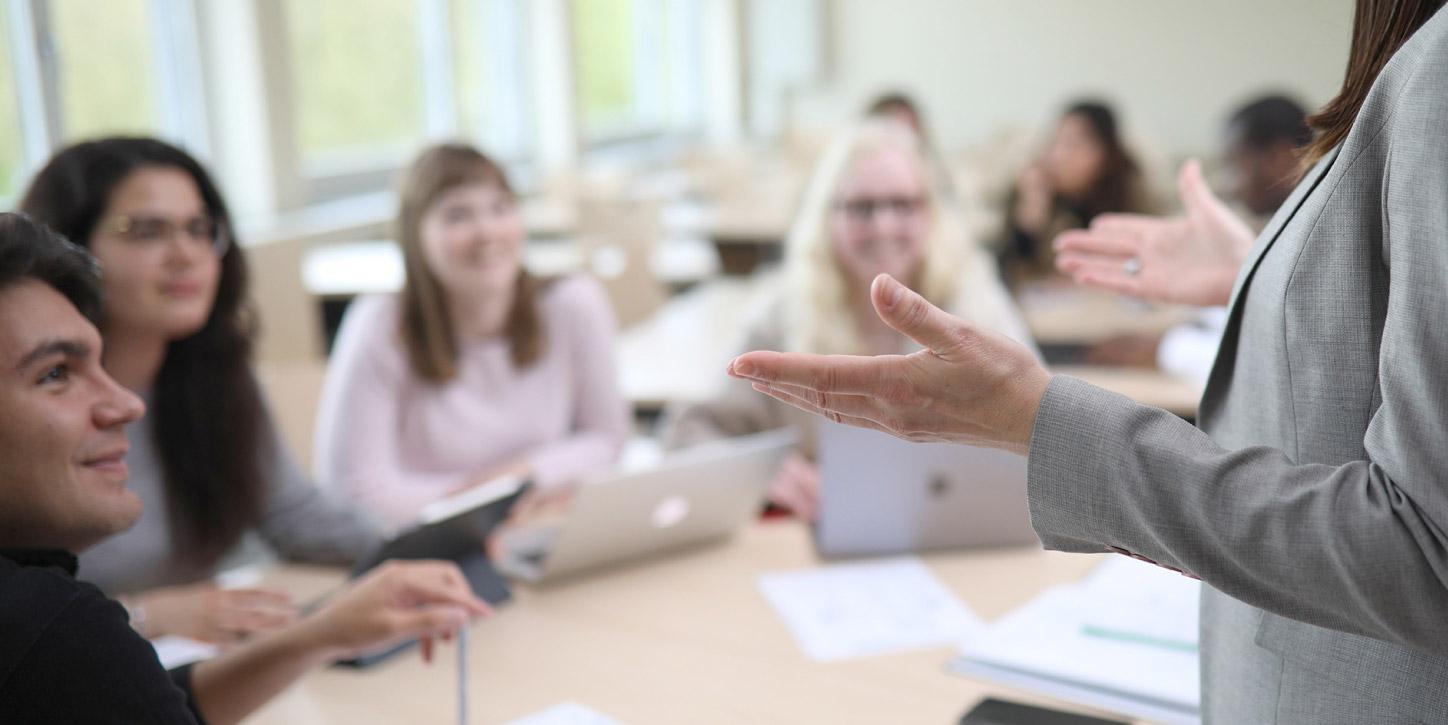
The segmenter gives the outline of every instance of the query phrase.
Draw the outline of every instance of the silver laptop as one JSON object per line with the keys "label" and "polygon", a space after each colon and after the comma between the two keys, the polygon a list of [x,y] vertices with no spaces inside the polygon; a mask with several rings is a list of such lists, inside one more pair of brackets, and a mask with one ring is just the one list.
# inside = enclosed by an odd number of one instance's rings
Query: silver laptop
{"label": "silver laptop", "polygon": [[643,471],[618,473],[582,484],[560,525],[508,532],[503,539],[500,566],[506,573],[526,581],[541,582],[592,569],[725,538],[759,513],[770,480],[798,438],[789,428],[703,444],[667,456],[662,462]]}
{"label": "silver laptop", "polygon": [[1039,542],[1030,524],[1026,496],[1026,459],[1008,452],[948,443],[911,443],[880,432],[821,421],[819,451],[821,474],[820,511],[815,533],[818,552],[827,556],[859,556],[966,547],[1015,545]]}

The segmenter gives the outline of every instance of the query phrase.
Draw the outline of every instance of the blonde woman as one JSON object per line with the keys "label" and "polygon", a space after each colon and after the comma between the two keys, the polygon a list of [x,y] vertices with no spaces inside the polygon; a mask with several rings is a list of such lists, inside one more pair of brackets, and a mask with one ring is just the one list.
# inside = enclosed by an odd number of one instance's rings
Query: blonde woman
{"label": "blonde woman", "polygon": [[401,294],[361,298],[352,305],[337,338],[319,415],[315,459],[320,473],[395,527],[411,522],[426,503],[506,473],[526,474],[544,491],[565,485],[592,469],[610,465],[628,436],[631,421],[618,387],[613,363],[614,317],[601,285],[581,275],[546,281],[531,277],[521,265],[525,232],[516,200],[502,168],[469,145],[445,144],[422,152],[404,178],[398,231],[407,273]]}
{"label": "blonde woman", "polygon": [[[881,322],[871,306],[868,289],[876,274],[887,273],[909,282],[932,301],[973,322],[1029,344],[1028,331],[995,272],[991,259],[965,238],[955,210],[940,193],[918,136],[902,125],[874,119],[843,134],[826,153],[815,172],[786,245],[784,269],[777,292],[766,313],[750,325],[742,350],[771,349],[818,353],[867,355],[911,352],[919,347]],[[709,402],[672,408],[666,414],[663,429],[664,446],[673,447],[786,426],[799,428],[802,444],[782,465],[770,487],[770,502],[808,520],[815,517],[820,479],[815,462],[815,418],[750,390],[749,384],[730,380]]]}

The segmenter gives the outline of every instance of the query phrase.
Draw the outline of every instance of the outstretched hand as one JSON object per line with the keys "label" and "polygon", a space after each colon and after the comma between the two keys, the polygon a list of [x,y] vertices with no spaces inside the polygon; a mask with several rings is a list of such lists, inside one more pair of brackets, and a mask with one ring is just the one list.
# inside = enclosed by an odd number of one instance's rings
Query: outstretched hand
{"label": "outstretched hand", "polygon": [[1077,282],[1152,301],[1207,306],[1227,305],[1239,269],[1256,237],[1250,227],[1213,194],[1203,178],[1199,163],[1193,159],[1185,164],[1178,178],[1178,189],[1186,214],[1178,217],[1161,217],[1133,214],[1100,214],[1087,229],[1064,231],[1054,242],[1057,268]]}
{"label": "outstretched hand", "polygon": [[872,284],[871,296],[876,312],[885,323],[926,348],[911,355],[849,356],[755,351],[737,357],[727,369],[730,375],[751,381],[755,389],[797,407],[841,423],[880,430],[911,441],[948,441],[1010,450],[1024,455],[1028,449],[1036,413],[1051,377],[1027,348],[993,332],[977,328],[939,309],[888,275],[879,275]]}

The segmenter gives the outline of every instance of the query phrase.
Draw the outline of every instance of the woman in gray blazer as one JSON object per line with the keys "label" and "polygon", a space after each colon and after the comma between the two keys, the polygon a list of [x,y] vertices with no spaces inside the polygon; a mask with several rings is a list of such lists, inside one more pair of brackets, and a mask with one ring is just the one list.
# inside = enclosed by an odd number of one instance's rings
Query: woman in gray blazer
{"label": "woman in gray blazer", "polygon": [[1347,81],[1339,98],[1314,120],[1319,132],[1316,164],[1251,248],[1236,275],[1206,248],[1162,249],[1121,241],[1076,259],[1073,272],[1160,297],[1168,287],[1232,300],[1228,325],[1201,408],[1200,430],[1170,415],[1067,377],[1050,375],[1021,347],[950,317],[888,277],[877,279],[871,295],[881,317],[928,348],[914,355],[861,358],[749,353],[731,363],[730,374],[754,381],[756,389],[828,417],[918,440],[949,440],[1016,450],[1029,455],[1028,492],[1033,523],[1047,548],[1080,552],[1118,551],[1203,579],[1203,709],[1207,721],[1227,723],[1448,722],[1448,451],[1448,327],[1441,323],[1448,310],[1448,13],[1441,2],[1359,0]]}

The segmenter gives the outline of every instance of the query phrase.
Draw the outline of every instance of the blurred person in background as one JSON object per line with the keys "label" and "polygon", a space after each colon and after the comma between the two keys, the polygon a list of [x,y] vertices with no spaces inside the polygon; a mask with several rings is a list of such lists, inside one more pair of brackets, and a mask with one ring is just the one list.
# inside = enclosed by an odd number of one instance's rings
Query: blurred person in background
{"label": "blurred person in background", "polygon": [[[869,299],[870,280],[882,272],[908,279],[930,299],[964,317],[1028,345],[1032,344],[1023,320],[1003,287],[987,254],[965,238],[953,204],[931,182],[930,160],[919,136],[901,124],[871,119],[840,135],[817,166],[785,246],[784,268],[773,300],[750,325],[740,350],[767,348],[820,353],[861,354],[903,353],[917,349],[913,342],[882,323],[873,312]],[[818,511],[819,485],[814,418],[754,392],[746,384],[729,380],[706,402],[668,407],[661,424],[663,445],[669,448],[789,426],[799,428],[802,443],[784,462],[768,489],[771,504],[811,521]]]}
{"label": "blurred person in background", "polygon": [[1007,204],[1006,236],[1001,251],[1002,268],[1011,283],[1052,274],[1053,266],[1052,240],[1063,231],[1087,226],[1099,215],[1111,212],[1148,212],[1152,210],[1142,171],[1135,156],[1123,143],[1115,112],[1102,101],[1085,100],[1072,103],[1062,114],[1043,153],[1020,173]]}
{"label": "blurred person in background", "polygon": [[405,284],[400,294],[359,297],[349,309],[336,339],[318,417],[315,460],[318,474],[395,527],[413,522],[425,504],[507,474],[530,478],[538,496],[562,495],[579,476],[612,465],[631,433],[630,411],[619,390],[614,362],[615,318],[606,293],[594,279],[580,274],[549,280],[534,278],[523,266],[524,225],[516,197],[502,167],[474,147],[446,143],[421,152],[404,175],[397,231],[405,266]]}

